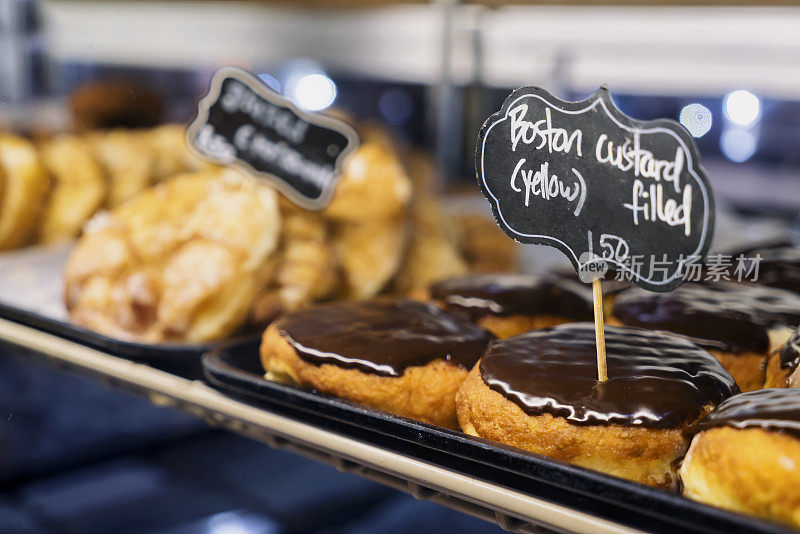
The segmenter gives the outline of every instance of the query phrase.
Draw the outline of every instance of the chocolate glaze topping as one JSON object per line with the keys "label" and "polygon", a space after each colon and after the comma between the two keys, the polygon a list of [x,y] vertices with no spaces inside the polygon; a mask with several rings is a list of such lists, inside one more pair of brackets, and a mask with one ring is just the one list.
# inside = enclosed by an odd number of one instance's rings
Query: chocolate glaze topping
{"label": "chocolate glaze topping", "polygon": [[758,390],[734,396],[721,403],[715,410],[696,425],[697,432],[717,427],[730,426],[741,429],[748,428],[760,428],[766,430],[785,432],[800,438],[800,388],[779,388]]}
{"label": "chocolate glaze topping", "polygon": [[800,247],[795,246],[760,248],[749,251],[745,257],[754,258],[758,255],[762,258],[759,262],[759,274],[756,283],[800,293]]}
{"label": "chocolate glaze topping", "polygon": [[685,284],[670,293],[652,293],[639,289],[633,289],[618,296],[614,303],[613,315],[627,325],[666,330],[687,336],[704,348],[736,353],[749,352],[765,353],[769,348],[768,332],[773,327],[800,323],[800,296],[787,291],[750,284],[722,282],[713,285]]}
{"label": "chocolate glaze topping", "polygon": [[800,361],[800,326],[794,330],[794,331],[791,337],[783,346],[780,350],[780,354],[781,368],[786,369],[788,368],[793,369],[797,368]]}
{"label": "chocolate glaze topping", "polygon": [[330,364],[385,376],[401,376],[407,367],[423,365],[439,358],[470,370],[493,338],[490,333],[461,318],[452,316],[429,304],[408,300],[377,299],[369,301],[341,304],[330,304],[292,313],[279,320],[278,327],[282,336],[288,341],[302,359],[317,365]]}
{"label": "chocolate glaze topping", "polygon": [[431,297],[443,303],[447,310],[465,312],[474,318],[490,315],[504,316],[517,314],[524,315],[555,315],[577,320],[587,320],[593,318],[592,295],[590,287],[579,282],[576,275],[574,281],[554,276],[545,277],[511,274],[487,274],[467,276],[449,279],[432,285],[430,289]]}
{"label": "chocolate glaze topping", "polygon": [[608,377],[607,382],[598,382],[594,325],[590,323],[573,323],[531,332],[493,343],[480,362],[481,375],[486,385],[518,405],[527,413],[534,416],[545,413],[565,418],[572,424],[612,424],[653,428],[676,428],[692,423],[703,414],[705,406],[714,405],[739,391],[732,377],[711,355],[682,337],[667,333],[634,328],[605,327]]}

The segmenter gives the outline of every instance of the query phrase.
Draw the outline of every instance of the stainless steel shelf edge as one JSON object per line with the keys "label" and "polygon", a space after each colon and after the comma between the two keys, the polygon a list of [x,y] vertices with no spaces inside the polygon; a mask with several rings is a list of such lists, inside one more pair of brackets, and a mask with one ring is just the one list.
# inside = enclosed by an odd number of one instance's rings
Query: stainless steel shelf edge
{"label": "stainless steel shelf edge", "polygon": [[505,529],[523,532],[536,532],[538,526],[565,531],[583,533],[631,533],[639,531],[539,499],[377,447],[228,398],[200,381],[191,381],[147,366],[122,359],[4,319],[0,319],[0,341],[46,356],[63,365],[80,369],[100,376],[111,384],[145,394],[154,404],[177,407],[206,421],[264,442],[272,446],[284,448],[334,465],[341,470],[358,474],[412,494],[418,498],[428,499],[483,518],[489,518]]}

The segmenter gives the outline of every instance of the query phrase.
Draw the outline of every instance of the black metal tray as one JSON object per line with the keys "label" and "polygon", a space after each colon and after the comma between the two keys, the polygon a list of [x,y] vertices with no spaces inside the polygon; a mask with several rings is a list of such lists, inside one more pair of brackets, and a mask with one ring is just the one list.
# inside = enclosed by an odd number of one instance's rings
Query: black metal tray
{"label": "black metal tray", "polygon": [[55,335],[110,354],[141,363],[187,378],[200,379],[202,375],[201,356],[206,352],[217,346],[234,346],[238,344],[255,342],[260,336],[260,331],[244,332],[220,342],[199,344],[148,344],[115,339],[58,319],[52,318],[30,311],[0,303],[0,317]]}
{"label": "black metal tray", "polygon": [[520,492],[553,503],[630,527],[651,532],[688,532],[719,533],[742,532],[791,532],[778,525],[697,503],[674,493],[653,488],[469,436],[365,407],[310,391],[264,380],[258,356],[258,343],[254,342],[210,351],[201,358],[207,383],[237,398],[293,418],[376,446]]}

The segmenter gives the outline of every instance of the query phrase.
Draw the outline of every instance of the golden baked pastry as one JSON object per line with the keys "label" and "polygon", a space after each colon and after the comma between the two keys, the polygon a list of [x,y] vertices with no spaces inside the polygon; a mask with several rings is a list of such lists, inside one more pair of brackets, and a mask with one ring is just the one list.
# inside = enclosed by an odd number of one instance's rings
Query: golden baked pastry
{"label": "golden baked pastry", "polygon": [[593,320],[592,290],[587,285],[574,280],[550,276],[538,276],[502,273],[466,275],[443,280],[431,285],[426,296],[448,311],[464,313],[480,326],[490,331],[501,340],[529,331],[571,322]]}
{"label": "golden baked pastry", "polygon": [[176,341],[199,342],[222,338],[237,330],[245,321],[254,296],[266,283],[274,266],[270,258],[278,243],[280,220],[275,192],[234,171],[226,170],[182,175],[146,191],[108,213],[101,214],[90,221],[85,234],[78,242],[68,261],[65,272],[65,301],[72,320],[76,323],[109,336],[146,342]]}
{"label": "golden baked pastry", "polygon": [[[282,196],[279,201],[286,223],[281,241],[277,272],[270,285],[257,300],[252,314],[260,319],[271,318],[282,312],[299,309],[313,302],[335,296],[351,299],[366,299],[392,288],[404,291],[433,279],[462,272],[465,268],[447,234],[441,210],[432,197],[421,193],[411,210],[411,183],[401,166],[392,142],[383,130],[369,125],[361,128],[362,143],[358,150],[349,160],[330,206],[320,212],[309,212],[300,209]],[[403,279],[401,283],[392,284],[393,279]]]}
{"label": "golden baked pastry", "polygon": [[512,270],[515,263],[516,245],[490,220],[481,216],[448,214],[436,193],[436,188],[442,184],[443,180],[434,160],[428,153],[420,150],[413,150],[404,154],[403,162],[414,187],[414,197],[411,204],[412,216],[412,232],[407,254],[396,284],[398,292],[413,294],[437,281],[471,272],[496,272]]}
{"label": "golden baked pastry", "polygon": [[79,234],[83,225],[103,204],[108,189],[102,171],[93,159],[90,147],[82,138],[70,135],[63,135],[43,142],[40,147],[40,155],[52,181],[51,191],[43,212],[39,232],[39,240],[44,243],[72,239]]}
{"label": "golden baked pastry", "polygon": [[321,213],[326,217],[334,220],[350,222],[401,217],[406,211],[412,196],[412,187],[396,153],[384,140],[362,137],[361,146],[348,158],[330,203]]}
{"label": "golden baked pastry", "polygon": [[26,244],[33,235],[40,218],[43,203],[49,187],[48,177],[32,143],[21,137],[11,134],[0,133],[0,250],[10,249]]}
{"label": "golden baked pastry", "polygon": [[488,315],[478,318],[475,322],[480,326],[488,330],[500,339],[505,339],[511,337],[530,331],[543,329],[562,324],[574,322],[575,321],[559,316],[545,314],[536,316],[520,315],[498,316]]}
{"label": "golden baked pastry", "polygon": [[415,193],[429,196],[435,193],[437,186],[441,186],[443,180],[435,161],[429,152],[417,149],[404,152],[402,161],[408,175],[412,182]]}
{"label": "golden baked pastry", "polygon": [[687,429],[720,402],[738,390],[732,378],[709,354],[679,336],[640,329],[605,328],[609,380],[599,384],[597,377],[594,325],[590,323],[573,323],[528,333],[493,343],[459,389],[456,399],[459,424],[466,433],[652,486],[674,487],[677,479],[673,464],[688,448]]}
{"label": "golden baked pastry", "polygon": [[780,349],[772,353],[769,358],[766,369],[766,378],[764,388],[771,388],[800,387],[800,343],[800,327],[795,329],[792,335]]}
{"label": "golden baked pastry", "polygon": [[377,295],[389,282],[399,269],[408,237],[408,228],[405,218],[382,219],[365,222],[339,223],[333,230],[333,246],[342,271],[344,283],[344,295],[353,299],[365,299]]}
{"label": "golden baked pastry", "polygon": [[692,499],[731,510],[764,518],[800,528],[800,389],[765,389],[735,396],[722,403],[714,412],[701,422],[680,469],[684,495]]}
{"label": "golden baked pastry", "polygon": [[452,233],[452,223],[445,214],[436,198],[425,194],[419,194],[412,204],[411,235],[402,265],[396,277],[395,288],[399,293],[408,293],[418,289],[427,287],[432,283],[447,278],[465,274],[468,268],[457,246],[455,237]]}
{"label": "golden baked pastry", "polygon": [[282,237],[283,243],[276,278],[281,294],[281,300],[286,310],[293,310],[328,296],[336,289],[338,278],[335,254],[330,243],[328,232],[323,221],[316,214],[304,212],[297,212],[284,215],[284,229]]}
{"label": "golden baked pastry", "polygon": [[459,230],[458,240],[461,251],[468,265],[470,272],[481,273],[504,272],[515,271],[517,263],[517,243],[503,233],[493,220],[481,215],[463,214],[454,216],[454,227]]}
{"label": "golden baked pastry", "polygon": [[766,356],[762,353],[756,352],[741,352],[733,353],[725,351],[716,350],[707,347],[708,352],[718,360],[735,379],[742,391],[753,391],[764,387],[765,375]]}
{"label": "golden baked pastry", "polygon": [[303,308],[314,302],[328,297],[340,287],[338,265],[330,240],[328,225],[318,213],[303,210],[285,205],[285,200],[280,202],[282,223],[281,228],[280,246],[277,252],[277,268],[270,284],[257,298],[252,312],[255,322],[262,323],[270,321],[282,313]]}
{"label": "golden baked pastry", "polygon": [[146,131],[141,134],[151,148],[154,160],[152,170],[154,180],[158,182],[180,173],[205,170],[209,170],[217,166],[211,163],[201,159],[190,151],[186,143],[186,128],[179,124],[165,124]]}
{"label": "golden baked pastry", "polygon": [[353,303],[324,305],[289,314],[272,324],[265,332],[261,347],[261,361],[269,379],[296,384],[372,407],[428,423],[449,428],[456,428],[455,393],[467,374],[467,370],[480,356],[492,337],[487,332],[461,319],[450,316],[428,304],[405,300],[380,299]]}
{"label": "golden baked pastry", "polygon": [[87,139],[91,145],[95,159],[103,170],[108,179],[109,189],[107,200],[107,205],[112,208],[131,198],[154,183],[155,178],[153,169],[154,155],[152,146],[143,140],[141,132],[121,130],[114,130],[106,132],[99,132],[88,135]]}

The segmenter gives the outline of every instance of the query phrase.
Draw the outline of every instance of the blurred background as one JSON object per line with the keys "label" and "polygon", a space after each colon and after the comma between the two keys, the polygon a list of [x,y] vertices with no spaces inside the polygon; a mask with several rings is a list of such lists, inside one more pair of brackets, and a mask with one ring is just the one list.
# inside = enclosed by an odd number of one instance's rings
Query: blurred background
{"label": "blurred background", "polygon": [[527,5],[492,2],[465,5],[449,0],[428,3],[300,2],[301,8],[262,2],[45,1],[2,0],[0,97],[3,124],[48,129],[67,127],[67,100],[74,90],[93,80],[125,81],[159,102],[159,111],[148,118],[154,121],[189,121],[214,69],[223,64],[240,65],[262,76],[266,83],[306,109],[343,108],[358,118],[378,119],[413,144],[433,150],[451,179],[472,181],[472,148],[479,126],[513,88],[530,84],[541,85],[564,99],[584,98],[605,82],[622,110],[639,120],[666,116],[681,121],[696,137],[719,195],[747,208],[790,216],[795,211],[800,163],[800,13],[787,2],[730,2],[737,5],[658,5],[654,2],[561,2]]}
{"label": "blurred background", "polygon": [[[479,127],[514,87],[538,84],[563,99],[583,99],[606,83],[621,110],[636,119],[671,118],[680,121],[696,139],[723,213],[770,218],[797,234],[800,206],[800,7],[793,2],[603,2],[429,2],[305,1],[290,3],[219,1],[72,1],[0,0],[0,127],[34,137],[77,128],[147,127],[166,122],[189,122],[215,68],[229,64],[245,67],[300,107],[311,110],[341,109],[359,119],[371,119],[386,125],[402,142],[429,152],[442,170],[442,190],[474,190],[473,146]],[[64,371],[5,352],[0,355],[0,532],[152,533],[383,532],[498,531],[496,527],[290,455],[206,427],[203,423]]]}

